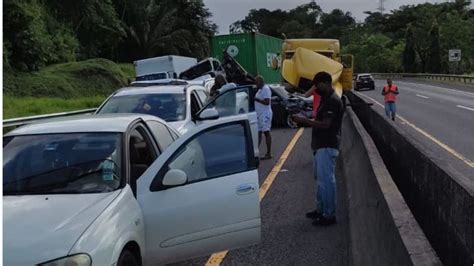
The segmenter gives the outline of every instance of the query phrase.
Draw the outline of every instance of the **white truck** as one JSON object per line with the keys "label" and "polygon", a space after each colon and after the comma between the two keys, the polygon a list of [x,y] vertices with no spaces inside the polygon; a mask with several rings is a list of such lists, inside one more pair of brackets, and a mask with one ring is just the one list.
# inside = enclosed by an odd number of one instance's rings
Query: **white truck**
{"label": "white truck", "polygon": [[136,81],[144,81],[164,79],[172,79],[177,78],[180,73],[184,71],[197,64],[197,59],[195,58],[179,56],[171,55],[157,57],[134,61],[136,76]]}

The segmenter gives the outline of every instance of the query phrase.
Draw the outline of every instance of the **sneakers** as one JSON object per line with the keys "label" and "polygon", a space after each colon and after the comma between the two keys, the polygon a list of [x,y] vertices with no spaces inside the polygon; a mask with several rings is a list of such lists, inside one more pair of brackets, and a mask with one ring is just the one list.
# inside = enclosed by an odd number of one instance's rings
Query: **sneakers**
{"label": "sneakers", "polygon": [[322,216],[320,212],[318,210],[314,210],[314,211],[306,213],[306,217],[310,219],[316,219]]}
{"label": "sneakers", "polygon": [[312,223],[312,225],[317,226],[327,226],[332,225],[337,223],[336,218],[337,217],[328,217],[320,216],[320,217],[315,219]]}

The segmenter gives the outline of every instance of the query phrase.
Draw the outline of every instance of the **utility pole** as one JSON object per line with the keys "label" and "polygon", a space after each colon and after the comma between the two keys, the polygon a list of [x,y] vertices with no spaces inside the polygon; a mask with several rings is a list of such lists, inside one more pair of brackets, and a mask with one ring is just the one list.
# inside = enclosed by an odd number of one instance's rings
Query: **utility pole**
{"label": "utility pole", "polygon": [[388,0],[379,0],[379,7],[376,9],[382,14],[383,14],[385,10],[385,2]]}

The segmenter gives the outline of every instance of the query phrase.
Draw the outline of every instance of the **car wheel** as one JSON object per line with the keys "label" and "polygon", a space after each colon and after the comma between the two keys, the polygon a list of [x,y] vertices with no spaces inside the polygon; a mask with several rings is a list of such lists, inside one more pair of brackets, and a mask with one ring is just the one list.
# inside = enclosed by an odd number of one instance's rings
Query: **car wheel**
{"label": "car wheel", "polygon": [[291,115],[290,113],[287,117],[286,121],[286,125],[290,128],[296,128],[298,127],[297,123],[295,123],[291,117]]}
{"label": "car wheel", "polygon": [[118,266],[140,266],[140,262],[139,264],[137,257],[129,250],[127,249],[123,251],[122,252],[117,263]]}
{"label": "car wheel", "polygon": [[372,85],[371,90],[375,90],[375,87],[373,86]]}

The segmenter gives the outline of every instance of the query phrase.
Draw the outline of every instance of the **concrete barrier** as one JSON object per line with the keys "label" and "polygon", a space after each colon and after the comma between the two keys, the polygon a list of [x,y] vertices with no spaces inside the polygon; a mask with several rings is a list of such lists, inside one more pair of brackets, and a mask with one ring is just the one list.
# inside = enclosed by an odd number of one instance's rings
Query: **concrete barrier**
{"label": "concrete barrier", "polygon": [[397,186],[428,239],[442,261],[446,265],[473,265],[474,261],[474,183],[454,170],[445,162],[441,160],[431,151],[419,144],[400,128],[396,127],[380,114],[367,105],[357,103],[364,103],[363,99],[352,93],[347,93],[351,103],[355,103],[354,109],[358,117],[373,139],[387,167]]}
{"label": "concrete barrier", "polygon": [[348,196],[351,257],[351,265],[441,265],[440,261],[412,214],[392,179],[381,158],[375,145],[353,111],[349,107],[343,121],[341,150],[342,168],[345,176]]}

